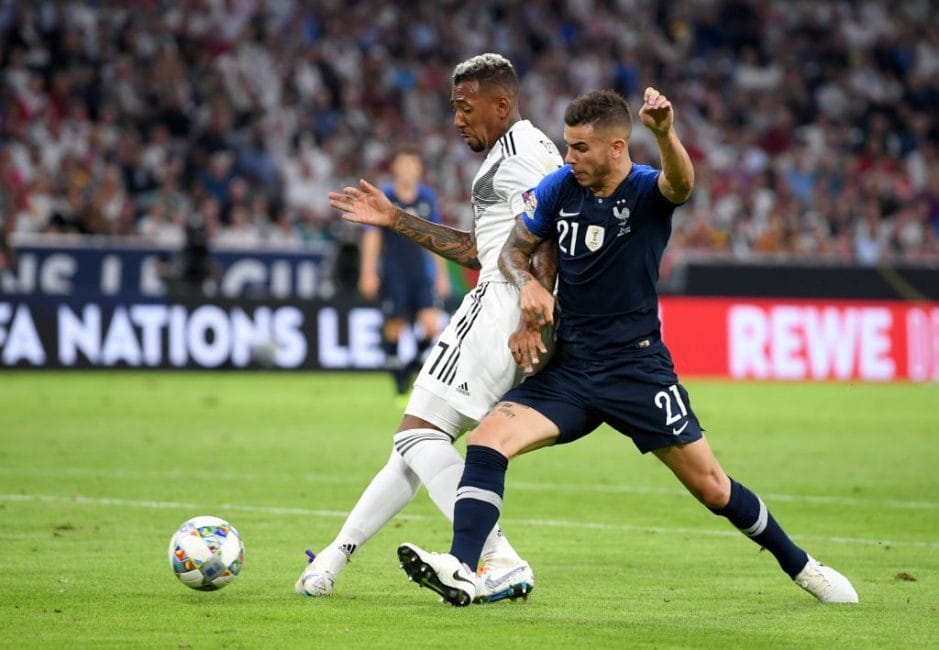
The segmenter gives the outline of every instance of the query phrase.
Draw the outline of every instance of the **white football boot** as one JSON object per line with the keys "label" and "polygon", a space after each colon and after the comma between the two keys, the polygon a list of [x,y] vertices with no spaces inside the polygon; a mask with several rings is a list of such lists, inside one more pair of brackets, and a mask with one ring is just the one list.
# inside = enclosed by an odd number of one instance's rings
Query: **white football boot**
{"label": "white football boot", "polygon": [[406,543],[399,546],[397,551],[401,567],[413,582],[417,582],[419,586],[426,587],[439,594],[443,600],[455,606],[468,606],[476,597],[476,577],[470,569],[453,555],[427,552],[412,544]]}
{"label": "white football boot", "polygon": [[328,597],[332,595],[336,575],[332,572],[317,566],[315,554],[308,550],[306,552],[309,558],[309,563],[295,584],[295,590],[297,594],[315,597]]}
{"label": "white football boot", "polygon": [[514,600],[518,598],[527,599],[535,584],[533,572],[528,564],[521,559],[503,560],[493,558],[480,565],[477,571],[477,590],[475,602],[480,603],[490,603],[506,599]]}
{"label": "white football boot", "polygon": [[813,595],[820,601],[824,603],[856,603],[860,600],[855,590],[848,579],[837,571],[821,563],[809,556],[807,564],[793,580],[799,586]]}

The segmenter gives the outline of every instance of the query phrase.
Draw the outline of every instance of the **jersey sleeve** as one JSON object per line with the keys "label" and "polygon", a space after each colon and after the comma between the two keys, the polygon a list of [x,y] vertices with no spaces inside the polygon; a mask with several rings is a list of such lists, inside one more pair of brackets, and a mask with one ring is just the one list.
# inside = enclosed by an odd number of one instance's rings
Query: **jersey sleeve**
{"label": "jersey sleeve", "polygon": [[644,190],[648,195],[655,214],[664,217],[671,215],[674,210],[680,204],[674,204],[663,195],[657,181],[662,173],[661,170],[650,167],[646,172],[643,179],[645,186]]}
{"label": "jersey sleeve", "polygon": [[536,187],[524,193],[525,203],[525,208],[521,215],[524,223],[533,234],[544,239],[551,238],[555,233],[554,223],[557,212],[557,204],[562,183],[569,173],[569,168],[565,166],[543,178]]}
{"label": "jersey sleeve", "polygon": [[547,171],[544,166],[544,162],[534,155],[515,155],[507,158],[502,162],[493,180],[493,186],[495,191],[504,198],[513,215],[517,215],[523,212],[525,206],[523,195],[526,191],[534,187],[545,175]]}

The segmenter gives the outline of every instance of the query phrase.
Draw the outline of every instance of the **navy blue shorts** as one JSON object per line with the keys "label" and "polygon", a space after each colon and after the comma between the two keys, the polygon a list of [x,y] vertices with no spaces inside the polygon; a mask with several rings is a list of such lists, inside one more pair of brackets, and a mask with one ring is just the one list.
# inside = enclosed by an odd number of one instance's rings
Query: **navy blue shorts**
{"label": "navy blue shorts", "polygon": [[607,361],[584,361],[564,356],[561,348],[544,369],[530,377],[503,397],[503,401],[512,401],[531,407],[551,420],[561,431],[556,444],[568,443],[585,436],[604,423],[630,438],[642,453],[661,448],[695,441],[702,437],[702,429],[692,409],[687,392],[678,381],[669,352],[660,339],[647,346]]}
{"label": "navy blue shorts", "polygon": [[435,307],[436,305],[431,282],[427,280],[411,280],[402,276],[387,276],[382,278],[379,294],[379,299],[382,313],[385,319],[391,319],[398,318],[406,320],[413,320],[415,316],[420,310]]}

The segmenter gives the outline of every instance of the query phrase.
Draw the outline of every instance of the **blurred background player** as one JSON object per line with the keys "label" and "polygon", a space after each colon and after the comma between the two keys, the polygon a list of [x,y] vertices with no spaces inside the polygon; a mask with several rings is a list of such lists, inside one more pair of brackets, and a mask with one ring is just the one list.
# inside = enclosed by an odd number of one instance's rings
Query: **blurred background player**
{"label": "blurred background player", "polygon": [[[444,258],[429,253],[410,240],[388,228],[367,227],[363,231],[358,289],[367,300],[379,300],[383,316],[382,345],[386,360],[386,367],[392,375],[398,396],[403,396],[409,391],[412,374],[418,370],[424,354],[438,333],[443,315],[440,307],[450,293],[450,283]],[[391,164],[392,181],[381,188],[395,207],[435,223],[441,223],[435,190],[421,182],[423,163],[417,151],[404,149],[396,153]],[[407,364],[398,352],[403,330],[414,324],[419,326],[415,328],[416,354]]]}

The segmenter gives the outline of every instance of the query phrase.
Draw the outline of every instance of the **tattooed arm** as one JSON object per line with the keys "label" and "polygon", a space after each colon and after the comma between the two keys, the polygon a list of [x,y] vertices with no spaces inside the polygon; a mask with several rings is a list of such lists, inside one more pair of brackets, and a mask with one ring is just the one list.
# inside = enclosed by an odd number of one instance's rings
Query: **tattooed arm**
{"label": "tattooed arm", "polygon": [[[499,266],[504,276],[518,287],[520,292],[520,304],[524,321],[532,326],[539,328],[553,323],[554,299],[552,292],[533,276],[531,259],[537,247],[543,240],[529,231],[521,218],[517,218],[514,226],[500,253]],[[553,280],[550,287],[553,289]]]}
{"label": "tattooed arm", "polygon": [[532,254],[530,260],[531,271],[534,277],[549,291],[553,292],[555,288],[558,266],[558,254],[557,243],[552,240],[543,240],[535,249]]}
{"label": "tattooed arm", "polygon": [[476,270],[481,268],[478,255],[474,233],[460,230],[447,226],[434,223],[394,207],[394,221],[392,227],[395,231],[434,253],[451,260],[463,266]]}
{"label": "tattooed arm", "polygon": [[395,207],[381,190],[363,179],[360,183],[360,188],[346,187],[341,193],[335,192],[328,193],[331,207],[342,212],[342,218],[347,221],[391,228],[397,232],[432,252],[469,268],[479,270],[480,266],[474,233],[460,230],[428,221]]}
{"label": "tattooed arm", "polygon": [[[548,350],[547,341],[554,336],[550,331],[542,331],[540,324],[530,325],[522,314],[517,327],[508,340],[508,345],[516,363],[527,374],[532,374],[541,362],[541,354],[547,354]],[[529,259],[530,273],[548,292],[553,292],[557,273],[558,254],[556,242],[552,240],[544,240],[535,246]]]}

